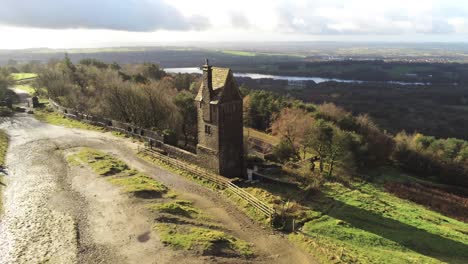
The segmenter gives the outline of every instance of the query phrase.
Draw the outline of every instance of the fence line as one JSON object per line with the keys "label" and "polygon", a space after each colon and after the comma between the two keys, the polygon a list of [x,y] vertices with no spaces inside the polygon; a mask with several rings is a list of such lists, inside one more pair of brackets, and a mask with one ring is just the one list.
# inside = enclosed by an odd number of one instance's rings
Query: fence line
{"label": "fence line", "polygon": [[271,207],[256,197],[236,185],[229,179],[187,164],[187,163],[174,159],[164,155],[153,149],[144,147],[139,147],[137,151],[148,155],[156,158],[175,167],[189,172],[193,174],[197,177],[207,180],[213,183],[219,187],[227,190],[236,195],[240,198],[245,201],[250,205],[266,216],[272,221],[276,216],[276,211]]}

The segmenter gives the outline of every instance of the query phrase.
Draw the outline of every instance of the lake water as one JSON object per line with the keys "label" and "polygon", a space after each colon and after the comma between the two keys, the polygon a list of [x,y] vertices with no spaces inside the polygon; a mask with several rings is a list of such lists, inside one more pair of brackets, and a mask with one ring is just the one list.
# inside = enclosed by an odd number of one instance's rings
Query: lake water
{"label": "lake water", "polygon": [[[261,79],[265,78],[277,80],[300,81],[313,81],[316,83],[321,83],[331,81],[347,83],[364,83],[367,81],[353,80],[349,80],[333,78],[309,77],[289,76],[277,75],[273,75],[253,73],[234,73],[234,77],[248,77],[254,79]],[[169,73],[188,73],[190,74],[195,73],[202,74],[202,69],[195,67],[187,67],[183,68],[165,68],[164,70]],[[427,85],[427,83],[413,82],[408,82],[388,81],[387,83],[397,84],[404,85]]]}

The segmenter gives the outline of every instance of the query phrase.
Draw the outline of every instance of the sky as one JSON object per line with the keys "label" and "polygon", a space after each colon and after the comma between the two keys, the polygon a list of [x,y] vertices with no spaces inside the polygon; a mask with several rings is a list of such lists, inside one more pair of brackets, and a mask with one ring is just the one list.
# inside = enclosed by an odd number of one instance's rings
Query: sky
{"label": "sky", "polygon": [[16,49],[46,47],[51,48],[83,48],[129,46],[169,45],[184,42],[252,42],[275,41],[337,41],[350,42],[354,41],[399,42],[466,42],[468,38],[468,0],[257,0],[57,0],[0,0],[0,49]]}

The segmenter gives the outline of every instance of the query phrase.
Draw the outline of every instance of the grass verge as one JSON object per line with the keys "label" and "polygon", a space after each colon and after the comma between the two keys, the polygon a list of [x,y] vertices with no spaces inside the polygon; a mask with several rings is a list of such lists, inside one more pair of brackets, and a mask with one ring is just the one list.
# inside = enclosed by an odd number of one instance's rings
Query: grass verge
{"label": "grass verge", "polygon": [[[216,191],[220,190],[217,185],[207,180],[198,177],[194,175],[187,171],[178,169],[156,158],[154,158],[143,153],[137,154],[144,159],[156,165],[174,173],[188,178],[206,187]],[[262,213],[255,209],[244,200],[239,198],[236,194],[232,193],[227,190],[223,190],[223,194],[233,202],[248,216],[252,219],[257,221],[262,224],[266,227],[270,227],[270,219],[268,218]],[[247,192],[248,191],[253,189],[246,188]],[[262,201],[268,201],[267,199]]]}
{"label": "grass verge", "polygon": [[[7,134],[2,130],[0,130],[0,166],[2,169],[5,165],[5,158],[8,146],[9,139]],[[2,213],[3,209],[2,202],[3,204],[2,198],[2,194],[1,192],[4,185],[3,178],[2,174],[0,174],[0,214]]]}
{"label": "grass verge", "polygon": [[187,171],[176,168],[171,165],[164,162],[156,158],[154,158],[143,153],[139,153],[138,155],[142,158],[156,165],[174,173],[188,178],[204,186],[214,190],[218,190],[219,189],[217,185],[207,180],[198,178],[198,177]]}
{"label": "grass verge", "polygon": [[168,192],[168,188],[164,185],[155,180],[150,177],[139,172],[131,169],[123,162],[110,155],[94,149],[88,148],[82,148],[80,151],[67,157],[68,162],[72,165],[86,164],[97,174],[103,176],[113,176],[106,179],[111,183],[121,187],[126,193],[130,193],[137,197],[146,198],[152,198],[159,197]]}
{"label": "grass verge", "polygon": [[156,224],[155,229],[159,232],[161,241],[165,244],[177,249],[181,249],[195,251],[202,255],[211,255],[238,256],[249,257],[253,255],[250,244],[225,233],[226,232],[197,227],[180,226],[172,224]]}
{"label": "grass verge", "polygon": [[50,124],[55,125],[61,126],[69,128],[76,128],[97,131],[104,131],[104,129],[100,127],[88,124],[75,120],[67,118],[55,112],[50,112],[46,109],[38,109],[34,111],[34,116],[39,120]]}
{"label": "grass verge", "polygon": [[2,168],[5,164],[5,158],[8,146],[9,138],[7,134],[2,130],[0,130],[0,165]]}

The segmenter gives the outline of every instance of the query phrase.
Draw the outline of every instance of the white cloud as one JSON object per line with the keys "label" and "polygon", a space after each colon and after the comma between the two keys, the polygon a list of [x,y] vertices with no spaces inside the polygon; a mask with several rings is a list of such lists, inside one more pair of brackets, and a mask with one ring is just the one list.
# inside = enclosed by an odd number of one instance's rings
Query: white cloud
{"label": "white cloud", "polygon": [[[468,33],[468,1],[444,0],[240,0],[233,1],[217,0],[25,0],[0,0],[0,34],[11,36],[0,42],[0,47],[7,47],[25,45],[59,47],[105,45],[104,43],[147,44],[158,42],[185,41],[238,41],[349,40],[432,41],[465,40]],[[31,38],[20,43],[18,39],[25,39],[19,34],[31,33],[46,37]]]}

